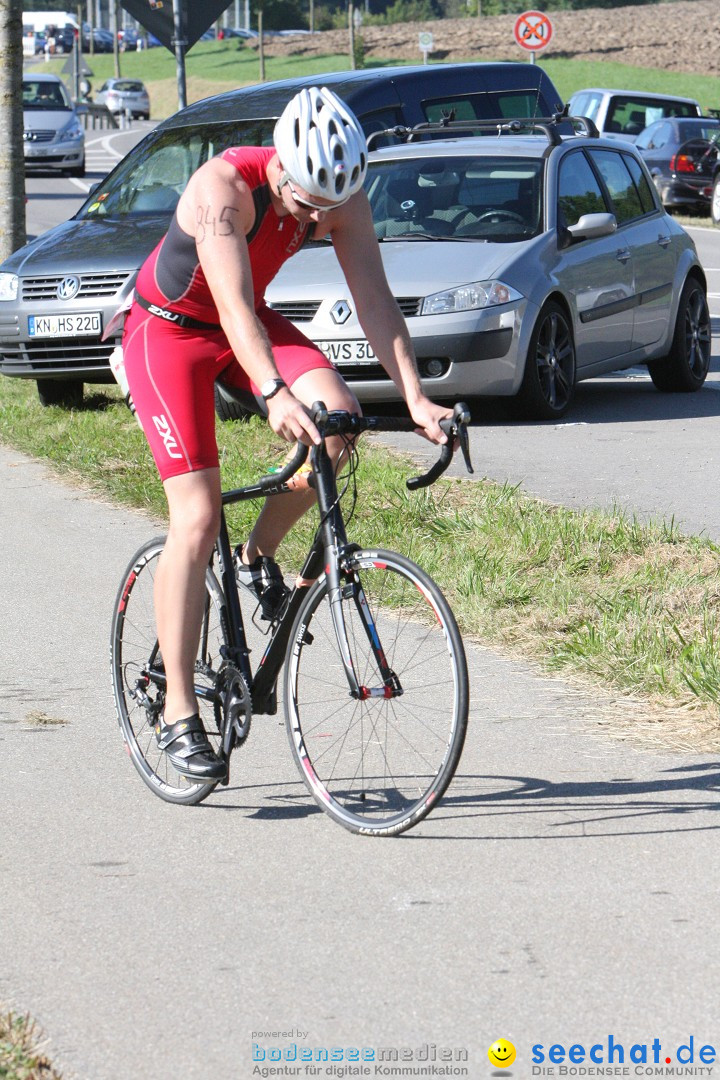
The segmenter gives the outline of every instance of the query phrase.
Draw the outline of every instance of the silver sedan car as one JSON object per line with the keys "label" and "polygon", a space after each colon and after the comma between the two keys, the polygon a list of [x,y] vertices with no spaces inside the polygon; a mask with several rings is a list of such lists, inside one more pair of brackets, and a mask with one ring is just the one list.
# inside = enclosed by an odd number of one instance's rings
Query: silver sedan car
{"label": "silver sedan car", "polygon": [[[661,391],[692,391],[701,388],[709,368],[711,347],[705,276],[690,236],[664,212],[640,156],[631,144],[598,138],[589,124],[585,135],[562,136],[551,121],[529,134],[413,141],[373,152],[366,186],[387,277],[411,333],[426,394],[439,401],[489,394],[511,398],[515,413],[531,419],[558,419],[569,407],[577,381],[644,364]],[[267,293],[269,302],[321,346],[363,401],[392,401],[401,397],[374,355],[330,244],[322,241],[305,249],[285,265]]]}

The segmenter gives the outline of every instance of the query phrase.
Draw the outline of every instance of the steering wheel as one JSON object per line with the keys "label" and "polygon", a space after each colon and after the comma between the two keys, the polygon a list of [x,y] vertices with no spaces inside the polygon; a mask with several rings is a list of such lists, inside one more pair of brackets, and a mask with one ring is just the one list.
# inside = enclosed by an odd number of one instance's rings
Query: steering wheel
{"label": "steering wheel", "polygon": [[515,222],[525,226],[526,222],[522,216],[512,211],[502,208],[488,210],[482,213],[477,219],[478,223],[487,220],[492,219],[496,221],[501,221],[503,220]]}

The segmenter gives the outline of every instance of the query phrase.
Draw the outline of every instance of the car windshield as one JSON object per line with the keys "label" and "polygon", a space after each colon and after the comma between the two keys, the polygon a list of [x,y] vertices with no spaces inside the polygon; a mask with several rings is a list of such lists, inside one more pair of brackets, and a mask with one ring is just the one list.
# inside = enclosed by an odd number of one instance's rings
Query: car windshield
{"label": "car windshield", "polygon": [[171,214],[193,172],[210,158],[235,145],[271,145],[274,119],[253,120],[169,130],[151,135],[140,143],[93,192],[75,217],[138,218],[153,214]]}
{"label": "car windshield", "polygon": [[23,109],[40,110],[72,110],[72,104],[66,89],[62,83],[49,82],[24,78],[22,85]]}
{"label": "car windshield", "polygon": [[117,80],[107,87],[107,88],[112,91],[124,93],[141,93],[145,90],[143,83],[138,81],[124,80]]}
{"label": "car windshield", "polygon": [[372,165],[365,184],[371,204],[376,235],[381,241],[434,238],[509,243],[526,240],[540,232],[542,219],[542,162],[534,157],[434,157],[388,161]]}

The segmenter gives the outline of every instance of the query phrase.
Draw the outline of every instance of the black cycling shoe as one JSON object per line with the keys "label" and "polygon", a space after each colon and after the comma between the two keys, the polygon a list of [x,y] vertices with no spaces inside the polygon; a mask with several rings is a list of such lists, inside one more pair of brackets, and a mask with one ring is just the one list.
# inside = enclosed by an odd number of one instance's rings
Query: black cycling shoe
{"label": "black cycling shoe", "polygon": [[243,546],[239,546],[235,551],[235,568],[238,582],[254,594],[260,604],[261,616],[264,621],[274,621],[281,616],[290,592],[289,588],[285,585],[281,571],[274,559],[268,556],[258,556],[252,564],[248,565],[242,561]]}
{"label": "black cycling shoe", "polygon": [[162,720],[155,726],[155,734],[159,748],[165,751],[171,763],[178,773],[190,779],[201,781],[217,781],[225,779],[228,765],[215,754],[198,713],[172,724],[167,727]]}

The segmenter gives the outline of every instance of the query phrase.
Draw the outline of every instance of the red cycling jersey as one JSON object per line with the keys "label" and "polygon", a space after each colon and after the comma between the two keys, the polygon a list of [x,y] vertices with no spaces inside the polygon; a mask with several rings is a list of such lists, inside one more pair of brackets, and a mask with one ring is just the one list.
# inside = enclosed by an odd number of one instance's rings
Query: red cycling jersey
{"label": "red cycling jersey", "polygon": [[[218,466],[218,454],[214,428],[214,382],[219,378],[244,396],[247,404],[264,411],[261,396],[237,361],[219,324],[219,314],[197,256],[196,238],[182,231],[174,214],[169,230],[139,270],[136,289],[144,306],[148,303],[185,317],[196,325],[180,326],[152,313],[136,301],[126,321],[123,343],[126,374],[137,413],[163,480],[182,473]],[[226,150],[221,157],[233,164],[250,188],[255,206],[255,220],[247,238],[252,269],[255,310],[269,337],[278,371],[289,387],[306,370],[334,367],[321,351],[284,317],[268,308],[263,298],[267,287],[285,261],[300,249],[309,229],[291,216],[279,217],[272,206],[266,174],[267,165],[275,152],[273,148],[237,147]],[[223,229],[224,221],[206,222],[198,218],[199,236],[204,228]]]}

